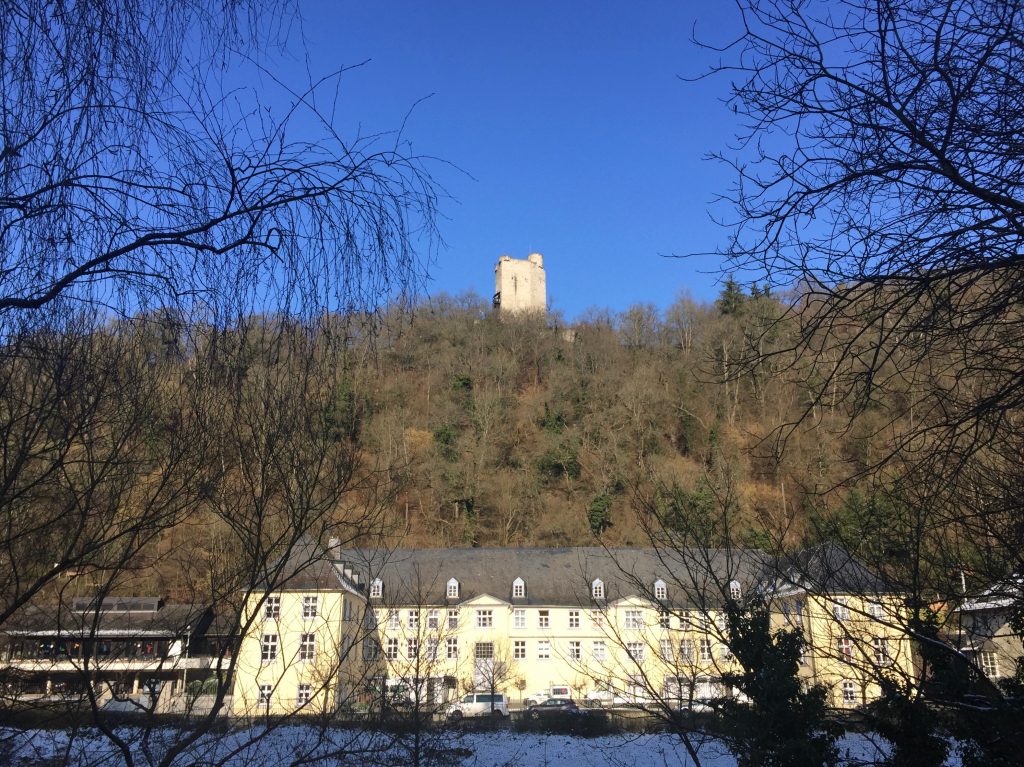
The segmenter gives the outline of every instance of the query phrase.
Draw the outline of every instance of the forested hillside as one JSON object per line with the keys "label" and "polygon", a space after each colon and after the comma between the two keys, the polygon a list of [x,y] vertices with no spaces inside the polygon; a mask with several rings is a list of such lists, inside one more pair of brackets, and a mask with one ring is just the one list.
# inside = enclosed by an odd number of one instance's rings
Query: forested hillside
{"label": "forested hillside", "polygon": [[[665,499],[708,516],[724,503],[734,505],[742,529],[732,531],[751,544],[761,541],[766,530],[792,544],[816,535],[807,522],[828,498],[842,499],[846,492],[828,495],[835,483],[855,471],[884,437],[869,414],[861,417],[856,430],[836,439],[830,420],[845,424],[846,404],[820,390],[830,371],[803,370],[784,351],[793,342],[782,304],[765,294],[745,295],[730,280],[713,306],[681,298],[662,314],[652,305],[638,305],[617,316],[595,309],[570,328],[555,318],[499,318],[479,297],[437,298],[407,315],[388,317],[375,344],[358,348],[353,370],[353,404],[359,416],[362,444],[375,461],[387,464],[395,481],[394,538],[406,545],[561,545],[589,543],[595,534],[611,545],[645,543],[643,509]],[[785,427],[809,408],[816,411],[791,434]],[[788,438],[783,458],[779,437]]]}
{"label": "forested hillside", "polygon": [[[480,297],[439,298],[374,314],[326,315],[303,323],[256,315],[220,327],[183,321],[172,312],[157,312],[86,334],[26,335],[18,343],[38,356],[38,363],[9,366],[5,387],[21,431],[7,435],[11,482],[25,484],[10,496],[24,515],[44,514],[53,522],[19,538],[19,556],[30,572],[45,573],[58,540],[78,547],[104,544],[104,567],[125,572],[115,590],[223,597],[262,577],[282,546],[299,532],[352,545],[429,546],[552,546],[586,544],[646,545],[667,529],[701,531],[700,545],[755,545],[778,549],[838,538],[879,565],[899,554],[898,507],[899,487],[872,463],[887,451],[914,410],[907,374],[864,381],[857,352],[826,371],[793,354],[801,327],[786,303],[755,289],[752,295],[728,280],[717,301],[706,306],[682,297],[663,312],[644,304],[617,316],[595,309],[570,326],[556,317],[499,317]],[[82,417],[68,421],[59,405],[71,391],[88,395]],[[851,348],[871,355],[874,346],[850,328]],[[77,521],[84,503],[94,516],[84,528]],[[62,472],[39,470],[56,454]],[[72,582],[84,594],[92,588],[91,576]],[[37,448],[40,428],[50,436],[43,453]]]}

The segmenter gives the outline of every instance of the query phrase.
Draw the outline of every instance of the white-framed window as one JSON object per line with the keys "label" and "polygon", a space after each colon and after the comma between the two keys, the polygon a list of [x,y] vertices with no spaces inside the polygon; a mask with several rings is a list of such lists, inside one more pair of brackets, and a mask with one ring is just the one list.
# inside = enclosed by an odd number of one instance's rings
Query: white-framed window
{"label": "white-framed window", "polygon": [[426,659],[430,661],[434,661],[438,660],[439,648],[439,640],[435,637],[431,637],[426,640]]}
{"label": "white-framed window", "polygon": [[537,644],[538,655],[537,655],[538,659],[549,659],[551,656],[551,645],[549,640],[540,640]]}
{"label": "white-framed window", "polygon": [[477,660],[492,660],[494,657],[494,642],[477,642],[474,647],[474,658]]}
{"label": "white-framed window", "polygon": [[699,661],[703,663],[707,663],[712,661],[712,656],[713,650],[710,638],[704,637],[699,639],[698,643]]}
{"label": "white-framed window", "polygon": [[833,617],[838,620],[848,620],[850,616],[850,612],[846,598],[836,598],[832,606]]}
{"label": "white-framed window", "polygon": [[399,640],[395,637],[391,637],[386,640],[385,651],[385,655],[388,660],[397,660],[399,657]]}
{"label": "white-framed window", "polygon": [[281,600],[280,596],[267,596],[264,607],[264,618],[269,619],[279,619],[281,611]]}
{"label": "white-framed window", "polygon": [[625,612],[625,629],[642,629],[644,626],[642,611],[635,609],[627,609]]}
{"label": "white-framed window", "polygon": [[380,655],[380,647],[378,642],[372,638],[365,638],[363,641],[363,659],[366,661],[373,661],[378,659]]}
{"label": "white-framed window", "polygon": [[427,625],[428,629],[439,629],[439,609],[429,609],[427,617]]}
{"label": "white-framed window", "polygon": [[517,608],[513,610],[513,629],[526,629],[526,610],[522,608]]}
{"label": "white-framed window", "polygon": [[578,640],[570,640],[568,643],[568,658],[574,661],[578,661],[582,659],[582,643]]}
{"label": "white-framed window", "polygon": [[596,579],[591,583],[592,598],[596,600],[603,600],[605,597],[605,589],[603,581]]}
{"label": "white-framed window", "polygon": [[570,610],[568,613],[568,627],[571,629],[576,629],[580,628],[580,610]]}
{"label": "white-framed window", "polygon": [[710,614],[706,611],[698,611],[697,617],[698,621],[698,627],[701,632],[707,633],[711,631],[712,622]]}
{"label": "white-framed window", "polygon": [[876,637],[872,639],[875,663],[880,666],[888,666],[891,662],[891,657],[889,651],[887,639],[883,637]]}
{"label": "white-framed window", "polygon": [[998,657],[995,652],[987,651],[978,653],[979,666],[986,677],[990,679],[996,679],[1000,677],[999,668]]}
{"label": "white-framed window", "polygon": [[512,588],[512,594],[513,598],[518,599],[526,598],[526,586],[525,582],[522,578],[518,577],[513,581]]}
{"label": "white-framed window", "polygon": [[398,630],[400,627],[400,617],[398,611],[392,610],[388,612],[387,623],[387,628],[390,630]]}
{"label": "white-framed window", "polygon": [[592,655],[595,661],[605,661],[607,658],[607,653],[606,642],[603,640],[594,640],[592,650]]}
{"label": "white-framed window", "polygon": [[446,658],[449,660],[454,660],[458,659],[458,639],[454,637],[450,637],[446,639]]}
{"label": "white-framed window", "polygon": [[269,663],[275,661],[277,657],[278,645],[278,635],[274,634],[263,634],[261,642],[261,663]]}
{"label": "white-framed window", "polygon": [[459,627],[459,608],[449,608],[447,611],[447,626],[449,630],[457,630]]}
{"label": "white-framed window", "polygon": [[306,683],[302,683],[298,685],[296,698],[296,702],[299,707],[309,704],[312,694],[311,684]]}
{"label": "white-framed window", "polygon": [[857,687],[856,683],[850,680],[843,680],[841,687],[842,701],[843,705],[855,705],[858,701]]}
{"label": "white-framed window", "polygon": [[315,647],[315,634],[311,633],[302,633],[300,637],[299,654],[298,659],[301,661],[310,661],[315,659],[316,650]]}
{"label": "white-framed window", "polygon": [[418,638],[408,638],[407,640],[406,653],[407,660],[413,660],[419,657],[419,642]]}
{"label": "white-framed window", "polygon": [[659,613],[659,626],[664,629],[671,629],[671,616],[670,612],[662,609]]}
{"label": "white-framed window", "polygon": [[884,606],[878,602],[869,602],[867,606],[867,612],[870,617],[877,620],[883,619],[885,616]]}
{"label": "white-framed window", "polygon": [[794,609],[793,617],[795,627],[803,627],[804,605],[803,600],[795,600],[793,605]]}
{"label": "white-framed window", "polygon": [[408,629],[413,630],[418,630],[419,626],[419,614],[418,610],[410,610],[407,614],[407,625]]}
{"label": "white-framed window", "polygon": [[539,628],[545,629],[550,627],[550,611],[545,609],[546,610],[538,610],[538,622]]}
{"label": "white-framed window", "polygon": [[314,595],[303,595],[302,610],[302,616],[304,620],[309,620],[317,618],[318,614],[318,596]]}
{"label": "white-framed window", "polygon": [[476,628],[493,628],[493,611],[490,609],[477,609],[475,612],[475,622]]}
{"label": "white-framed window", "polygon": [[594,626],[599,628],[604,625],[605,618],[603,610],[591,610],[591,619]]}
{"label": "white-framed window", "polygon": [[459,599],[460,587],[458,580],[452,577],[447,583],[446,596],[450,599]]}
{"label": "white-framed window", "polygon": [[729,598],[734,601],[739,601],[742,596],[742,589],[740,583],[736,580],[731,580],[728,587],[729,593]]}
{"label": "white-framed window", "polygon": [[680,640],[679,646],[680,662],[691,663],[694,661],[694,643],[692,639],[686,638]]}
{"label": "white-framed window", "polygon": [[343,597],[342,602],[342,611],[343,615],[342,617],[343,621],[351,621],[354,617],[354,605],[352,600],[346,597]]}
{"label": "white-framed window", "polygon": [[672,640],[668,639],[661,639],[659,648],[660,656],[663,661],[671,663],[675,661],[674,654],[674,649]]}
{"label": "white-framed window", "polygon": [[381,578],[375,578],[371,583],[369,593],[370,598],[382,598],[383,584]]}
{"label": "white-framed window", "polygon": [[853,640],[849,637],[841,637],[837,639],[837,652],[841,660],[845,662],[851,662],[853,655]]}
{"label": "white-framed window", "polygon": [[627,653],[632,660],[639,663],[644,661],[645,657],[645,645],[641,642],[627,642]]}
{"label": "white-framed window", "polygon": [[268,706],[271,704],[273,691],[272,685],[268,684],[261,684],[259,687],[259,705]]}
{"label": "white-framed window", "polygon": [[514,640],[513,645],[513,659],[518,660],[526,660],[526,640]]}
{"label": "white-framed window", "polygon": [[656,601],[665,601],[667,598],[667,587],[666,582],[660,579],[654,582],[654,596]]}
{"label": "white-framed window", "polygon": [[647,692],[642,674],[629,674],[626,680],[625,692],[628,697],[639,699],[645,698]]}

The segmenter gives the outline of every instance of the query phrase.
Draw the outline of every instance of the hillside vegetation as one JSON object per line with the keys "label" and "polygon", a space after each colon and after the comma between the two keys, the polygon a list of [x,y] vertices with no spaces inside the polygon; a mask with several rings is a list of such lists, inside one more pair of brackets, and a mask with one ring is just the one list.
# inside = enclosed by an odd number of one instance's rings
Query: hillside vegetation
{"label": "hillside vegetation", "polygon": [[[596,534],[608,545],[646,544],[643,510],[667,496],[693,510],[710,514],[725,502],[736,507],[740,539],[756,545],[768,534],[792,545],[817,535],[811,525],[836,484],[856,471],[887,438],[884,403],[877,403],[878,418],[863,414],[851,432],[845,402],[821,397],[825,374],[800,368],[785,352],[792,341],[783,306],[767,294],[744,295],[731,280],[713,306],[681,298],[662,314],[652,305],[636,305],[619,316],[593,310],[570,328],[553,318],[499,318],[478,297],[440,298],[417,308],[410,316],[389,318],[377,343],[364,349],[353,369],[362,443],[374,460],[392,467],[394,540],[417,546],[570,545],[592,543]],[[786,428],[810,407],[816,411],[793,432]]]}
{"label": "hillside vegetation", "polygon": [[[901,375],[860,394],[856,354],[828,371],[793,356],[799,321],[773,295],[744,293],[730,280],[715,303],[704,305],[683,297],[662,313],[650,305],[635,306],[618,316],[594,309],[570,327],[556,316],[499,318],[479,297],[440,298],[375,315],[325,316],[306,324],[258,316],[222,328],[185,323],[164,312],[76,337],[26,335],[25,346],[64,345],[32,371],[11,366],[8,390],[24,410],[25,436],[9,435],[11,457],[24,447],[20,478],[26,488],[11,496],[27,516],[45,510],[68,545],[105,539],[99,567],[70,582],[76,592],[89,593],[95,573],[117,572],[112,590],[222,599],[273,574],[265,569],[300,531],[316,538],[341,537],[346,545],[483,546],[648,545],[667,528],[700,532],[700,545],[747,545],[792,548],[825,539],[840,540],[877,564],[900,557],[900,507],[893,504],[889,476],[873,470],[874,456],[885,455],[908,416]],[[63,391],[83,391],[69,371],[80,369],[97,391],[79,427],[61,421]],[[19,536],[19,556],[33,576],[51,566],[52,538]],[[95,531],[77,526],[74,508],[98,509]],[[76,459],[54,474],[48,456],[58,448]],[[52,448],[37,452],[38,428],[50,429]],[[52,389],[52,411],[31,400]]]}

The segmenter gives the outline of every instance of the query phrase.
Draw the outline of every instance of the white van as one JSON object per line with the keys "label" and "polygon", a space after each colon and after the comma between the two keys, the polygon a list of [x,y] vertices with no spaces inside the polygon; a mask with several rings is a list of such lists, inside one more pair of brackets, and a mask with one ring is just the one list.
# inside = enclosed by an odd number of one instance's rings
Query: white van
{"label": "white van", "polygon": [[508,716],[508,702],[506,696],[500,693],[469,693],[460,700],[449,704],[447,711],[447,718],[453,721],[458,721],[465,717],[492,717],[499,718]]}
{"label": "white van", "polygon": [[624,694],[618,691],[612,683],[608,682],[597,682],[593,691],[587,692],[584,698],[585,704],[592,707],[598,706],[607,707],[612,707],[625,705],[628,701]]}
{"label": "white van", "polygon": [[566,685],[556,685],[540,691],[526,698],[524,702],[525,706],[537,705],[549,699],[572,700],[571,688]]}

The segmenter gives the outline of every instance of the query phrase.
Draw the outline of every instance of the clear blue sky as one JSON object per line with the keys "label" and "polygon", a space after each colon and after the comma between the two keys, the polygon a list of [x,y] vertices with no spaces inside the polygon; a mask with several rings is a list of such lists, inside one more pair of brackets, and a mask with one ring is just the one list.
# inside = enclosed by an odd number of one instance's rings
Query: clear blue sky
{"label": "clear blue sky", "polygon": [[[738,16],[729,1],[629,3],[589,2],[381,2],[320,0],[301,3],[310,70],[314,75],[367,60],[367,65],[345,75],[342,85],[341,125],[373,132],[397,127],[418,100],[405,129],[415,151],[436,156],[464,170],[465,175],[438,165],[435,174],[455,200],[444,205],[440,227],[445,243],[432,270],[429,293],[475,291],[488,298],[493,291],[493,265],[502,253],[521,259],[534,250],[544,253],[550,304],[571,319],[591,305],[621,311],[633,303],[650,302],[664,309],[684,288],[696,299],[712,300],[719,290],[716,257],[680,261],[662,256],[712,250],[726,241],[727,232],[709,221],[709,202],[732,183],[728,168],[703,158],[708,151],[722,148],[737,131],[733,113],[721,102],[729,83],[721,78],[693,84],[678,78],[703,72],[713,57],[690,43],[694,25],[700,38],[723,41],[737,33]],[[283,64],[279,74],[288,81],[304,78],[305,63]]]}

